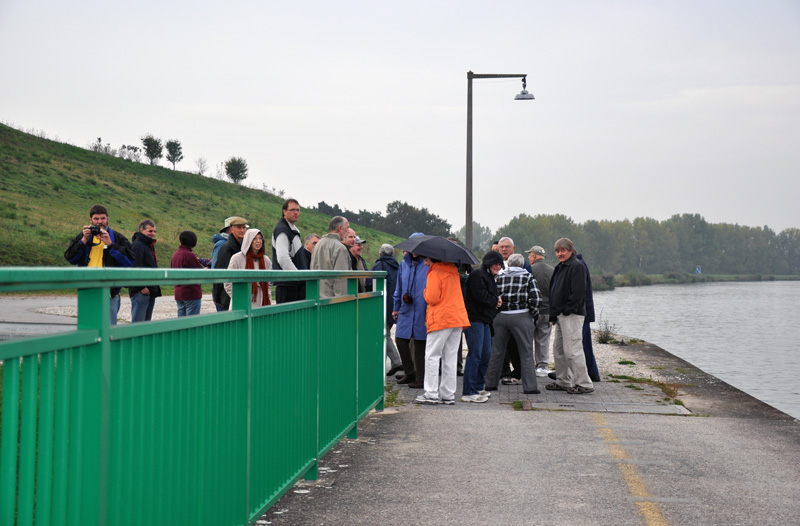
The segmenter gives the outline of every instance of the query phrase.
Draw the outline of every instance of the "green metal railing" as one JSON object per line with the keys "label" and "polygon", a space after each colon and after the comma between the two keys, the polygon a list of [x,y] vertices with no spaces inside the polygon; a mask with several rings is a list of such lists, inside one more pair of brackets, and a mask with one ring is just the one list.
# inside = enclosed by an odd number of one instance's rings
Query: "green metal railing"
{"label": "green metal railing", "polygon": [[[156,525],[185,523],[215,525],[252,524],[301,478],[317,478],[317,461],[344,437],[356,438],[358,421],[374,408],[383,409],[384,365],[383,340],[384,321],[383,272],[252,271],[141,269],[1,268],[0,292],[63,289],[78,289],[78,329],[58,334],[0,342],[2,369],[2,415],[0,431],[0,523],[4,525]],[[120,286],[166,285],[233,282],[231,311],[111,327],[109,320],[109,288]],[[306,280],[307,300],[252,309],[250,305],[250,281]],[[349,277],[347,296],[319,299],[319,279]],[[375,277],[376,292],[358,294],[356,277]]]}

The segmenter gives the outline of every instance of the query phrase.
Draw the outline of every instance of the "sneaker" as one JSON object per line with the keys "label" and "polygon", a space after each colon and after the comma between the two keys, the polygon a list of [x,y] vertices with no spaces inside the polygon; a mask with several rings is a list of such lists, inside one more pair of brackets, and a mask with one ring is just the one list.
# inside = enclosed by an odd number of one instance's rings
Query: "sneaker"
{"label": "sneaker", "polygon": [[453,405],[455,404],[455,400],[453,399],[444,399],[440,402],[443,403],[445,405]]}
{"label": "sneaker", "polygon": [[555,372],[554,371],[544,367],[541,367],[536,369],[535,373],[537,377],[547,377],[549,373]]}
{"label": "sneaker", "polygon": [[501,381],[502,384],[507,385],[520,385],[521,381],[518,379],[511,377],[507,377],[509,378],[503,378]]}
{"label": "sneaker", "polygon": [[[414,400],[415,403],[429,405],[436,405],[442,403],[439,399],[428,398],[425,394],[417,396]],[[451,405],[453,402],[451,399]]]}
{"label": "sneaker", "polygon": [[467,395],[461,397],[461,401],[463,402],[484,403],[488,401],[488,397],[477,394]]}
{"label": "sneaker", "polygon": [[478,394],[487,398],[487,399],[491,396],[492,392],[485,390],[483,390],[478,393]]}

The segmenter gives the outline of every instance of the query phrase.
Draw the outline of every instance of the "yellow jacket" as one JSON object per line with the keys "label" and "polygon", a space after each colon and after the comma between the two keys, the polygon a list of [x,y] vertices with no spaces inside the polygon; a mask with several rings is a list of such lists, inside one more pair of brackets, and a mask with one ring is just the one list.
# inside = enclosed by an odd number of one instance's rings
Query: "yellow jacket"
{"label": "yellow jacket", "polygon": [[459,273],[455,264],[444,262],[432,264],[427,274],[427,284],[423,294],[427,304],[426,323],[428,333],[448,328],[471,326],[470,325],[463,299]]}

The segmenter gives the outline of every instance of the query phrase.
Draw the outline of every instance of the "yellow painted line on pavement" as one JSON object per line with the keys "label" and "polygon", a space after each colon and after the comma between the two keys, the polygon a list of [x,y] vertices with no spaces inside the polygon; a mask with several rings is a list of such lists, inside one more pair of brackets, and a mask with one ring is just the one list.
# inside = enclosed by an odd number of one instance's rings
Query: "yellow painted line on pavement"
{"label": "yellow painted line on pavement", "polygon": [[639,475],[635,465],[629,462],[630,458],[628,454],[613,431],[608,425],[602,414],[592,413],[593,422],[599,427],[599,432],[607,444],[612,455],[618,462],[619,469],[631,495],[637,499],[636,504],[647,526],[668,526],[657,503],[652,501],[652,497],[644,481]]}

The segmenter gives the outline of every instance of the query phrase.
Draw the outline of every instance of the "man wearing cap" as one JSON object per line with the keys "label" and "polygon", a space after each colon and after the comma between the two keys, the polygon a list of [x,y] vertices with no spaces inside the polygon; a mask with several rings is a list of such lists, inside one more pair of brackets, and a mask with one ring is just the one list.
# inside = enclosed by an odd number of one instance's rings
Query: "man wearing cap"
{"label": "man wearing cap", "polygon": [[[279,220],[273,231],[272,240],[272,250],[273,254],[272,263],[274,270],[307,270],[309,266],[303,266],[305,261],[300,254],[303,247],[300,232],[296,225],[299,218],[300,210],[299,202],[295,199],[289,198],[283,203],[282,210],[283,217]],[[290,282],[277,282],[276,289],[276,303],[283,303],[305,299],[305,281],[292,281]]]}
{"label": "man wearing cap", "polygon": [[[348,249],[342,242],[349,227],[349,223],[347,219],[341,216],[336,216],[331,219],[328,234],[322,237],[313,250],[310,265],[311,270],[342,270],[347,271],[352,270],[351,261],[351,256]],[[347,279],[326,279],[320,281],[320,297],[324,298],[347,294]]]}
{"label": "man wearing cap", "polygon": [[[217,259],[213,267],[215,269],[227,269],[231,258],[235,254],[241,251],[241,244],[245,233],[248,227],[247,221],[244,217],[234,216],[229,219],[230,232],[228,239],[221,247],[217,255]],[[231,298],[224,290],[224,283],[215,283],[212,287],[212,297],[218,311],[225,311],[229,310]]]}
{"label": "man wearing cap", "polygon": [[[353,241],[353,245],[349,247],[349,249],[352,259],[352,269],[360,271],[368,269],[366,262],[362,256],[363,246],[366,242],[356,235]],[[367,292],[372,291],[372,278],[358,278],[359,285],[358,288],[359,292]]]}
{"label": "man wearing cap", "polygon": [[544,377],[553,371],[549,369],[549,350],[551,327],[549,320],[549,297],[550,285],[554,267],[545,263],[545,251],[542,246],[535,245],[527,252],[533,275],[540,291],[541,300],[538,320],[534,328],[534,357],[537,377]]}

